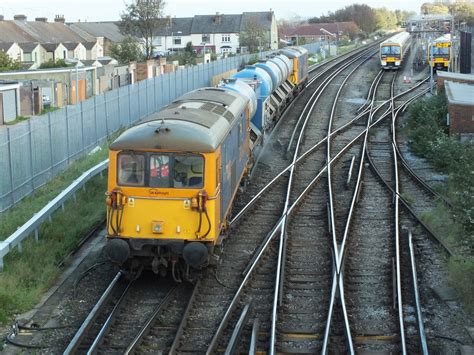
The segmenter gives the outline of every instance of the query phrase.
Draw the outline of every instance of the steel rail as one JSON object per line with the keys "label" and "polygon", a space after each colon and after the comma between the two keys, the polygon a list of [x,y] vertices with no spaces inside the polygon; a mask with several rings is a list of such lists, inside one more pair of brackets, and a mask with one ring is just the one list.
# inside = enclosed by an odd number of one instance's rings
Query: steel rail
{"label": "steel rail", "polygon": [[[252,274],[263,255],[276,234],[281,228],[283,219],[292,213],[296,207],[321,178],[326,173],[327,163],[325,165],[294,201],[288,209],[286,216],[282,215],[264,239],[257,251],[255,256],[251,260],[246,270],[243,274],[244,278],[241,283],[228,307],[208,348],[206,354],[212,354],[217,344],[217,341],[222,333],[235,307],[237,306],[239,298],[250,279]],[[356,136],[331,159],[330,163],[334,162],[341,158],[343,154],[351,148],[358,140],[364,136],[366,129],[365,129]],[[372,127],[380,123],[385,117],[381,117],[370,126]]]}
{"label": "steel rail", "polygon": [[[341,294],[343,292],[342,263],[345,253],[345,246],[348,235],[349,227],[358,197],[361,184],[364,164],[363,157],[363,152],[365,151],[373,117],[388,101],[386,101],[374,109],[375,95],[383,75],[376,78],[376,82],[372,96],[371,104],[369,106],[369,116],[368,118],[361,150],[359,167],[357,179],[349,211],[347,218],[343,237],[340,249],[335,251],[336,256],[335,261],[335,269],[333,273],[333,284],[331,288],[331,294],[330,303],[321,353],[326,355],[329,344],[330,329],[334,312],[334,306],[336,298],[336,292],[339,288]],[[345,309],[345,302],[343,298],[340,298],[343,310],[346,332],[348,328],[350,328],[348,323],[346,323],[347,316],[347,312]],[[354,347],[350,348],[352,355],[354,352]],[[353,339],[346,339],[351,344]],[[385,113],[381,116],[384,117]]]}
{"label": "steel rail", "polygon": [[415,299],[417,319],[418,329],[420,344],[422,351],[423,355],[429,355],[428,347],[424,325],[424,322],[421,307],[421,302],[418,287],[417,275],[416,264],[416,260],[414,252],[414,248],[412,240],[412,233],[410,229],[408,232],[409,246],[410,254],[411,274],[413,283],[413,287]]}
{"label": "steel rail", "polygon": [[171,298],[176,292],[179,287],[176,286],[170,289],[170,290],[156,308],[152,315],[151,315],[132,341],[127,348],[124,353],[126,355],[132,354],[137,348],[150,329],[157,317],[162,311],[164,307],[166,307],[171,299]]}
{"label": "steel rail", "polygon": [[[306,116],[301,126],[293,156],[293,165],[290,172],[283,214],[286,215],[290,202],[295,169],[295,163],[298,158],[299,150],[301,146],[308,122],[321,96],[331,82],[337,78],[339,74],[358,61],[360,57],[360,55],[348,62],[343,64],[340,68],[338,68],[325,79],[318,88],[318,92],[316,96],[312,95],[306,115],[304,115],[305,109],[299,118]],[[275,351],[277,318],[278,314],[278,307],[282,304],[283,285],[282,281],[285,268],[285,256],[287,236],[287,217],[283,217],[282,226],[280,232],[277,262],[277,269],[275,275],[275,279],[274,298],[272,308],[270,343],[270,355],[274,355]],[[367,59],[362,61],[353,69],[345,79],[339,89],[335,101],[336,101],[345,83],[348,79],[361,65],[367,61]]]}
{"label": "steel rail", "polygon": [[73,338],[63,353],[63,354],[67,355],[75,353],[75,352],[83,339],[92,325],[93,322],[102,310],[109,299],[114,289],[119,281],[123,275],[123,271],[119,271],[107,288],[96,304],[92,310],[88,315],[81,326],[77,331]]}
{"label": "steel rail", "polygon": [[[287,147],[287,152],[289,152],[293,143],[297,130],[299,126],[304,115],[303,115],[310,105],[314,96],[318,94],[318,90],[321,88],[321,84],[315,91],[310,98],[307,103],[304,107],[300,116],[294,128]],[[372,48],[366,48],[368,49],[361,50],[360,53],[356,53],[356,57],[352,58],[350,62],[344,64],[346,67],[360,59],[366,54],[371,52]],[[325,74],[335,67],[340,63],[338,62],[333,65],[322,72],[317,76],[313,77],[315,81],[316,79]],[[324,79],[323,83],[328,80],[329,77]],[[376,53],[374,52],[372,55]],[[324,88],[320,89],[323,90]]]}
{"label": "steel rail", "polygon": [[179,343],[179,341],[184,331],[187,321],[190,312],[198,293],[198,290],[200,286],[200,280],[198,280],[195,285],[191,296],[188,302],[187,306],[180,323],[174,339],[172,344],[170,348],[169,354],[176,354]]}
{"label": "steel rail", "polygon": [[[235,224],[255,203],[275,182],[289,170],[291,169],[294,164],[292,163],[285,168],[279,173],[260,190],[237,214],[233,217],[229,223],[229,227]],[[361,118],[364,117],[368,110],[364,110],[364,112],[360,113],[356,116],[350,121],[340,127],[330,134],[331,136],[340,133],[349,127]],[[299,157],[296,162],[297,164],[303,160],[316,150],[321,145],[326,142],[327,136],[310,148]],[[412,91],[421,85],[429,79],[428,77],[411,88],[397,95],[395,98],[401,97]],[[390,100],[386,100],[379,105],[385,105]]]}
{"label": "steel rail", "polygon": [[[208,347],[207,354],[211,354],[232,313],[238,302],[240,296],[243,291],[262,256],[268,247],[269,244],[281,227],[283,218],[287,216],[281,216],[267,235],[261,244],[257,249],[249,264],[242,274],[244,278],[241,283],[228,307],[210,344]],[[295,165],[317,149],[322,144],[326,141],[326,137],[305,152],[298,158],[296,162],[289,165],[278,174],[245,206],[240,211],[229,224],[231,225],[237,222],[243,215],[269,188],[269,187]],[[291,214],[295,206],[299,204],[301,200],[322,176],[326,170],[325,165],[318,174],[308,185],[305,189],[293,203],[287,211],[287,215]],[[330,162],[335,161],[364,135],[367,128],[360,133],[339,152]],[[351,125],[367,112],[364,112],[331,133],[336,134]],[[410,92],[422,84],[424,81],[397,95],[396,97],[400,97]],[[385,114],[369,126],[372,127],[380,123],[386,116]],[[390,101],[386,100],[376,109],[378,109]]]}
{"label": "steel rail", "polygon": [[393,97],[394,95],[394,85],[396,76],[395,74],[391,87],[391,129],[392,134],[391,137],[392,141],[391,143],[393,159],[393,168],[395,188],[394,205],[395,205],[394,216],[395,231],[396,271],[397,301],[400,335],[400,340],[402,348],[402,354],[407,355],[404,320],[403,311],[403,306],[401,272],[401,257],[400,244],[399,221],[399,200],[400,188],[397,157],[396,150],[396,127],[395,129],[396,117]]}
{"label": "steel rail", "polygon": [[[331,171],[332,164],[328,163],[327,173],[328,183],[329,209],[329,216],[328,216],[330,225],[329,232],[331,234],[333,246],[332,245],[334,263],[336,267],[336,274],[342,273],[338,267],[340,265],[338,258],[339,253],[338,248],[337,234],[335,222],[334,203],[332,185],[332,169]],[[343,314],[347,344],[351,354],[355,354],[354,346],[352,341],[351,330],[349,324],[349,320],[345,304],[343,284],[341,283],[338,288]],[[358,67],[357,67],[347,75],[337,93],[332,106],[330,117],[328,132],[331,132],[333,120],[336,112],[337,101],[342,90],[347,81]],[[368,110],[372,109],[374,102],[376,89],[381,80],[383,74],[381,69],[372,82],[370,92],[373,88],[373,99]],[[326,162],[331,162],[331,135],[328,135],[327,144]],[[331,297],[335,288],[336,287],[331,287]],[[366,62],[364,61],[360,65]]]}
{"label": "steel rail", "polygon": [[87,351],[87,355],[91,355],[96,353],[104,338],[107,334],[110,329],[111,325],[118,313],[120,308],[126,297],[134,281],[130,281],[117,302],[111,312],[102,326],[99,332],[95,338],[91,346]]}

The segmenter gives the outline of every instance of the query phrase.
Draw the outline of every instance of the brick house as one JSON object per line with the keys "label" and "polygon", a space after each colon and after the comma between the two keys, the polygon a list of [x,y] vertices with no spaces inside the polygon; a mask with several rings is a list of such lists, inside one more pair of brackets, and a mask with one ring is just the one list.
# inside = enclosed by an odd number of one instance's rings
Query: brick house
{"label": "brick house", "polygon": [[448,101],[448,116],[449,131],[450,135],[454,134],[459,136],[462,140],[472,140],[474,137],[474,85],[445,81],[445,90]]}

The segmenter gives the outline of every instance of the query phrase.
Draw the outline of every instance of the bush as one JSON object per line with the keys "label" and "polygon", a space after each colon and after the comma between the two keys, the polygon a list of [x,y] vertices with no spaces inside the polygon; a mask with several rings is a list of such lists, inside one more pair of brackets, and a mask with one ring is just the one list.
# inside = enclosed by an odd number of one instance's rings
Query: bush
{"label": "bush", "polygon": [[447,103],[444,95],[438,95],[414,104],[411,108],[409,117],[405,130],[409,138],[411,148],[414,153],[428,159],[436,169],[448,175],[447,185],[442,190],[454,205],[454,212],[457,219],[464,227],[468,234],[474,232],[474,147],[467,143],[462,143],[455,137],[451,137],[447,134],[448,128],[445,120],[447,113]]}

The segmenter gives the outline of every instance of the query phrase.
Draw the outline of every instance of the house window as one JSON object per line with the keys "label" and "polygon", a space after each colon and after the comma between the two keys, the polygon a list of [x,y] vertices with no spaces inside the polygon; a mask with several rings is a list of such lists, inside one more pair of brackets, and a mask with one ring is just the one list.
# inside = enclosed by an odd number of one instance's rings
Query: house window
{"label": "house window", "polygon": [[157,46],[162,46],[162,37],[155,37],[154,40],[154,45]]}
{"label": "house window", "polygon": [[202,37],[202,43],[210,43],[210,35],[208,34],[203,34]]}
{"label": "house window", "polygon": [[67,52],[65,49],[63,52],[63,58],[66,59],[67,57]]}
{"label": "house window", "polygon": [[230,39],[230,34],[223,34],[222,37],[222,42],[228,42],[232,41]]}
{"label": "house window", "polygon": [[174,37],[173,40],[173,44],[176,45],[181,45],[181,37]]}

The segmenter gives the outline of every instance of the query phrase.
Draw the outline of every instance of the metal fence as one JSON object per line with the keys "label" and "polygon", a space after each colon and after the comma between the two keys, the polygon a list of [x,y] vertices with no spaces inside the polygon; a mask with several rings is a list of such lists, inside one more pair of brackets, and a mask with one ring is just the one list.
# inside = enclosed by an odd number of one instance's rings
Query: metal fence
{"label": "metal fence", "polygon": [[[121,128],[129,126],[160,109],[176,98],[187,92],[200,87],[209,86],[212,77],[230,70],[240,68],[251,59],[252,55],[241,55],[183,69],[113,90],[101,95],[95,96],[76,105],[71,105],[45,115],[32,117],[28,120],[11,126],[0,126],[0,212],[3,212],[47,182],[56,175],[67,168],[72,161],[86,154],[96,146],[105,142],[108,136]],[[304,45],[312,53],[319,50],[319,44]],[[264,57],[271,52],[263,52],[258,55]]]}

